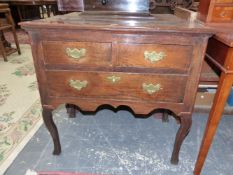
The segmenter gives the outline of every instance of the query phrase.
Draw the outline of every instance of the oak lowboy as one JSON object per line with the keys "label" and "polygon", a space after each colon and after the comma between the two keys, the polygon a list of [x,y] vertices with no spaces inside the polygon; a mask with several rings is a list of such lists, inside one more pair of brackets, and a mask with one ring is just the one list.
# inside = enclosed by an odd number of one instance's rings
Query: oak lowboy
{"label": "oak lowboy", "polygon": [[202,63],[206,47],[207,41],[210,36],[210,32],[197,22],[190,22],[182,20],[172,15],[163,15],[133,16],[105,15],[97,13],[93,15],[82,13],[73,13],[48,19],[31,22],[25,22],[21,24],[30,34],[33,55],[37,76],[43,109],[43,118],[46,125],[52,136],[54,143],[54,154],[60,154],[61,149],[57,130],[52,118],[52,110],[61,104],[71,104],[79,106],[82,110],[95,111],[97,107],[103,104],[108,104],[116,108],[121,105],[129,106],[136,114],[147,114],[151,112],[155,109],[160,108],[172,111],[180,119],[180,128],[177,133],[171,160],[174,165],[178,163],[179,151],[182,143],[189,131],[191,126],[191,116],[195,99]]}

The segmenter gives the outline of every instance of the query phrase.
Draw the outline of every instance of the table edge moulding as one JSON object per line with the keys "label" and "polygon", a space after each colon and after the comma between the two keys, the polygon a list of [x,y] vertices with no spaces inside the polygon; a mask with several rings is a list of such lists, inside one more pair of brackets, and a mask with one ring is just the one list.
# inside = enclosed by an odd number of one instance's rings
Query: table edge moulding
{"label": "table edge moulding", "polygon": [[[62,104],[69,104],[78,106],[81,110],[88,111],[95,111],[100,105],[107,104],[117,109],[121,105],[130,107],[136,114],[141,114],[145,115],[150,114],[156,109],[165,109],[173,112],[173,114],[179,118],[180,127],[177,132],[171,159],[171,163],[177,164],[179,160],[179,151],[182,143],[189,131],[192,123],[192,113],[196,95],[202,65],[208,39],[213,34],[210,30],[197,21],[193,22],[183,20],[173,15],[149,15],[148,17],[107,15],[93,15],[75,12],[66,15],[58,16],[47,19],[21,23],[22,28],[26,29],[29,33],[31,43],[34,62],[39,88],[43,110],[43,116],[44,122],[50,133],[53,139],[54,145],[54,150],[53,154],[57,155],[61,153],[61,147],[58,132],[52,117],[52,111]],[[182,51],[177,53],[174,48]],[[173,85],[176,84],[175,91]]]}

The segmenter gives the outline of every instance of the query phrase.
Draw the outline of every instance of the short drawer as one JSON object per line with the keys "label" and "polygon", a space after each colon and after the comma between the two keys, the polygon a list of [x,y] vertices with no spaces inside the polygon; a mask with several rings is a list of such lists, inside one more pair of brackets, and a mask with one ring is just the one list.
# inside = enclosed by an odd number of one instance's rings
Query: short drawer
{"label": "short drawer", "polygon": [[48,88],[49,92],[49,96],[64,97],[98,98],[122,100],[146,101],[151,103],[160,101],[163,102],[170,102],[179,103],[183,102],[183,101],[187,79],[187,76],[169,75],[161,75],[159,74],[155,75],[147,74],[125,73],[121,73],[93,72],[83,72],[61,71],[48,71],[47,74]]}
{"label": "short drawer", "polygon": [[213,10],[212,21],[215,22],[228,22],[233,20],[233,7],[228,7],[216,6],[216,8],[215,6]]}
{"label": "short drawer", "polygon": [[134,44],[122,43],[118,45],[118,53],[117,66],[122,67],[128,67],[149,68],[165,68],[181,70],[186,71],[189,69],[192,57],[192,46],[175,45],[171,45],[149,44]]}
{"label": "short drawer", "polygon": [[68,64],[75,65],[101,65],[99,66],[109,65],[111,60],[111,43],[103,43],[81,42],[77,42],[47,41],[43,41],[43,46],[45,61],[46,64],[61,64],[70,65]]}

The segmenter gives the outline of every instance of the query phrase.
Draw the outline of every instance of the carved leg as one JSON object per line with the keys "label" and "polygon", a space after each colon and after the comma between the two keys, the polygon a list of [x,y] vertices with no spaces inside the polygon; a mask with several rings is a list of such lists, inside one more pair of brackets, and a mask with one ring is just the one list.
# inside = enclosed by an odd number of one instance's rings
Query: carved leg
{"label": "carved leg", "polygon": [[68,115],[69,113],[69,118],[75,118],[76,116],[76,106],[71,104],[66,104],[66,108]]}
{"label": "carved leg", "polygon": [[179,153],[181,145],[183,141],[189,132],[190,130],[190,128],[192,124],[192,117],[187,115],[185,116],[181,116],[181,122],[180,127],[176,135],[176,137],[175,141],[172,155],[171,159],[171,163],[176,165],[177,163],[178,165],[179,159]]}
{"label": "carved leg", "polygon": [[61,147],[60,143],[59,136],[56,125],[55,124],[53,120],[52,114],[52,110],[51,109],[43,108],[43,110],[42,114],[44,122],[52,137],[54,145],[54,149],[53,154],[55,155],[59,155],[61,152]]}
{"label": "carved leg", "polygon": [[162,122],[169,122],[168,113],[169,112],[165,110],[163,113],[162,118]]}

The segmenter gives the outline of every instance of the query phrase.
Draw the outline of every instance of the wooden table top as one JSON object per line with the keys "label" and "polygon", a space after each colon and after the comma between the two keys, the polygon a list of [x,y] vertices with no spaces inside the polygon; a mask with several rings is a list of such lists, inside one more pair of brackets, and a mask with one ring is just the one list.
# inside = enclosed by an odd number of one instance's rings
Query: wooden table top
{"label": "wooden table top", "polygon": [[208,33],[208,34],[212,33],[210,29],[199,22],[192,22],[179,18],[174,15],[168,14],[152,14],[154,15],[145,14],[141,16],[136,15],[132,16],[126,15],[114,15],[103,12],[85,12],[81,13],[75,12],[66,15],[62,15],[40,20],[30,21],[21,23],[22,27],[37,28],[44,28],[46,25],[46,28],[62,28],[66,25],[66,28],[79,29],[92,29],[113,30],[118,29],[130,31],[134,30],[139,31],[165,31],[163,32],[170,31],[175,32],[180,31],[178,32],[197,33]]}
{"label": "wooden table top", "polygon": [[215,23],[213,24],[206,24],[206,26],[211,28],[216,31],[214,32],[216,33],[214,37],[218,40],[227,45],[230,47],[233,47],[233,21],[232,23],[220,24]]}
{"label": "wooden table top", "polygon": [[233,31],[230,33],[217,33],[214,37],[217,39],[230,47],[233,47]]}

